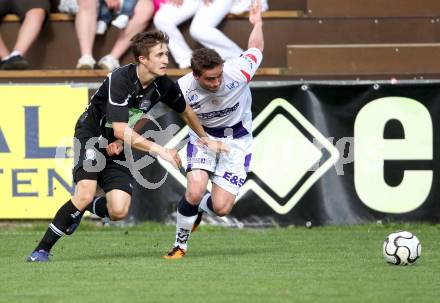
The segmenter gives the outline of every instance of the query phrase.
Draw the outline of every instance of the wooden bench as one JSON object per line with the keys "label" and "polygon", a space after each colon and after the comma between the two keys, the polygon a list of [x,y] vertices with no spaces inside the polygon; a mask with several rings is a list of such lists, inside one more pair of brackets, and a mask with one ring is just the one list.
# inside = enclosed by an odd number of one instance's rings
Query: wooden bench
{"label": "wooden bench", "polygon": [[[263,62],[263,67],[286,67],[286,45],[293,44],[354,44],[405,43],[435,43],[440,42],[440,22],[427,17],[421,18],[387,18],[378,20],[366,18],[347,18],[317,19],[305,17],[285,18],[266,19],[264,28],[265,38],[265,56]],[[73,69],[80,55],[73,21],[66,22],[60,21],[48,24],[30,50],[27,57],[32,69]],[[220,25],[220,29],[233,40],[237,42],[242,48],[246,48],[250,27],[249,22],[244,18],[235,18],[227,20]],[[118,31],[111,26],[106,35],[97,37],[94,50],[96,60],[108,53],[116,39]],[[10,47],[14,44],[19,27],[19,22],[7,22],[0,25],[0,32],[6,43]],[[192,40],[189,34],[189,23],[184,23],[181,29],[191,48],[196,48],[201,46]],[[122,57],[121,63],[126,64],[132,60],[131,54],[127,54]],[[177,66],[170,60],[170,68]],[[63,56],[59,55],[62,48]]]}
{"label": "wooden bench", "polygon": [[[96,69],[97,70],[82,70],[72,69],[70,70],[35,70],[13,71],[0,71],[0,83],[39,82],[95,82],[100,82],[108,75],[108,71]],[[286,74],[286,68],[259,68],[255,77],[256,80],[269,79],[275,79]],[[180,77],[191,71],[188,69],[168,69],[167,74],[174,79]]]}
{"label": "wooden bench", "polygon": [[340,17],[422,17],[436,17],[440,16],[440,0],[307,0],[307,16],[317,18]]}
{"label": "wooden bench", "polygon": [[[440,14],[440,0],[357,0],[355,6],[351,0],[269,0],[271,10],[264,13],[265,50],[263,63],[257,75],[257,79],[297,79],[305,77],[337,77],[347,75],[386,75],[390,73],[431,75],[440,73],[437,67],[440,26],[440,19],[432,17]],[[89,81],[102,79],[108,72],[100,70],[88,71],[79,71],[74,69],[79,55],[79,50],[72,16],[60,13],[52,13],[48,24],[34,45],[26,56],[33,70],[26,71],[0,72],[0,83],[22,79],[40,78],[52,81]],[[250,27],[246,14],[237,16],[229,15],[218,27],[243,48],[246,48]],[[116,39],[118,31],[111,26],[106,35],[96,37],[94,52],[96,60],[108,53]],[[13,15],[6,15],[3,20],[0,30],[8,46],[13,45],[19,27],[18,18]],[[180,27],[191,48],[201,47],[189,36],[189,21]],[[186,72],[175,68],[175,63],[171,59],[169,73],[172,77],[179,77]],[[126,54],[121,59],[121,65],[132,61],[131,54]],[[303,15],[307,5],[309,15]],[[397,48],[400,52],[392,53]]]}
{"label": "wooden bench", "polygon": [[322,76],[331,75],[381,75],[392,76],[412,74],[423,74],[427,75],[440,73],[440,43],[433,43],[431,44],[377,44],[329,45],[288,45],[287,50],[288,74],[297,76],[318,75]]}
{"label": "wooden bench", "polygon": [[[54,13],[50,15],[52,21],[48,23],[26,56],[30,64],[32,69],[73,69],[75,66],[80,55],[77,37],[76,36],[73,16],[58,13]],[[263,62],[263,67],[286,67],[285,54],[285,46],[293,41],[286,35],[280,35],[280,31],[289,27],[289,21],[298,19],[302,15],[302,11],[268,11],[264,13],[265,23],[264,31],[267,38],[266,43],[265,58]],[[230,38],[243,48],[246,48],[251,27],[245,14],[240,16],[228,16],[227,20],[221,23],[219,27]],[[118,30],[111,26],[106,34],[102,36],[97,36],[94,45],[94,55],[97,60],[103,56],[109,53],[117,38]],[[7,15],[4,22],[0,25],[0,32],[6,44],[11,48],[13,47],[20,25],[16,16],[12,15]],[[185,22],[181,27],[183,33],[190,47],[194,49],[201,46],[192,39],[189,33],[189,22]],[[133,60],[131,54],[128,53],[121,57],[121,64],[126,64]],[[172,58],[170,61],[170,68],[177,67]],[[62,49],[62,55],[59,54]]]}
{"label": "wooden bench", "polygon": [[[304,14],[304,12],[300,10],[270,10],[262,13],[263,19],[272,19],[293,18],[302,17]],[[52,22],[73,22],[75,17],[71,15],[63,13],[51,13],[48,19]],[[8,14],[3,17],[2,22],[19,22],[20,20],[18,16],[13,14]],[[228,14],[226,18],[229,19],[248,19],[248,13],[238,15]]]}

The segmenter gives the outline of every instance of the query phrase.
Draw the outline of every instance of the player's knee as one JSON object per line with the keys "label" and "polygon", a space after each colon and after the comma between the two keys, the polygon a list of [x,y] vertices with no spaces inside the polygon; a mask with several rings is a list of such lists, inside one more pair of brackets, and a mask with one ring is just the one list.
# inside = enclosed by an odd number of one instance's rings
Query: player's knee
{"label": "player's knee", "polygon": [[78,206],[82,209],[84,208],[93,201],[94,195],[91,193],[82,193],[79,195],[77,195],[75,201],[77,205]]}
{"label": "player's knee", "polygon": [[229,210],[222,208],[223,209],[219,209],[214,212],[217,214],[217,216],[221,217],[225,216],[229,214]]}
{"label": "player's knee", "polygon": [[117,208],[113,208],[109,209],[109,215],[111,220],[116,221],[124,219],[127,216],[128,212],[128,208],[123,207],[119,207]]}
{"label": "player's knee", "polygon": [[226,206],[222,206],[217,208],[215,206],[214,208],[214,212],[215,212],[217,216],[221,217],[225,216],[229,214],[231,210],[231,208]]}
{"label": "player's knee", "polygon": [[194,205],[200,203],[201,199],[202,200],[204,193],[204,191],[195,189],[197,190],[187,190],[185,197],[186,199],[189,203]]}

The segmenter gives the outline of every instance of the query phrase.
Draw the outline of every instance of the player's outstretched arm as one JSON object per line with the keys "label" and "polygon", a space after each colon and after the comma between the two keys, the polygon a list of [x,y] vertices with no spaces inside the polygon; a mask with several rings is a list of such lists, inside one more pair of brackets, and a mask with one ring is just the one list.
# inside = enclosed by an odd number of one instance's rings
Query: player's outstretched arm
{"label": "player's outstretched arm", "polygon": [[180,114],[182,118],[189,127],[197,134],[200,139],[201,143],[207,146],[208,148],[217,153],[225,153],[229,152],[229,147],[223,142],[209,139],[202,126],[197,116],[191,108],[191,107],[187,105],[184,112]]}
{"label": "player's outstretched arm", "polygon": [[122,140],[127,143],[134,148],[142,151],[156,154],[163,159],[171,163],[174,167],[178,168],[182,166],[182,162],[179,155],[175,149],[167,149],[162,146],[151,141],[146,139],[139,134],[128,126],[128,123],[122,122],[112,122],[113,126],[114,136],[118,139]]}
{"label": "player's outstretched arm", "polygon": [[253,27],[252,31],[249,38],[248,44],[248,48],[258,48],[262,53],[264,49],[263,23],[262,18],[261,4],[260,0],[256,0],[252,5],[249,14],[249,20]]}
{"label": "player's outstretched arm", "polygon": [[[118,155],[123,151],[123,146],[124,144],[122,139],[118,139],[106,146],[106,150],[109,156],[113,156]],[[139,120],[136,123],[133,128],[134,132],[140,133],[141,130],[149,120],[149,119],[144,117]]]}

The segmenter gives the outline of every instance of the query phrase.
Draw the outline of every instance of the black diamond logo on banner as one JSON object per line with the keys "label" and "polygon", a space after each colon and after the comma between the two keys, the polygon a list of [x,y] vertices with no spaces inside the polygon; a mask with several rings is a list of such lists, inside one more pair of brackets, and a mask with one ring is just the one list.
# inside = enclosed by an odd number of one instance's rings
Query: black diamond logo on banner
{"label": "black diamond logo on banner", "polygon": [[[275,99],[254,119],[253,124],[254,145],[250,173],[237,198],[237,203],[247,191],[253,191],[278,214],[287,214],[311,187],[320,178],[339,160],[339,152],[303,115],[284,99]],[[182,173],[176,170],[168,163],[160,159],[160,163],[184,186],[186,186],[186,178]],[[176,147],[187,135],[189,127],[185,127],[165,146],[169,148]],[[182,148],[179,153],[182,159],[186,161],[186,148]]]}

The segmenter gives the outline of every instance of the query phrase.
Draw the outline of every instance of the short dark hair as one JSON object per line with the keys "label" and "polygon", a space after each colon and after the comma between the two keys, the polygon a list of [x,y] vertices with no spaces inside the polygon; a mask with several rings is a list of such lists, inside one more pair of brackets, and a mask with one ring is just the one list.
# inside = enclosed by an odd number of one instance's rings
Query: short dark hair
{"label": "short dark hair", "polygon": [[214,68],[224,63],[224,61],[218,53],[213,49],[205,48],[201,48],[194,51],[192,55],[191,62],[191,68],[193,72],[196,76],[200,76],[203,72],[205,70]]}
{"label": "short dark hair", "polygon": [[157,30],[152,30],[150,31],[142,32],[137,34],[130,40],[132,43],[132,52],[135,58],[136,62],[139,62],[139,56],[143,56],[148,57],[150,49],[156,45],[162,43],[169,44],[169,39],[168,35],[164,32]]}

